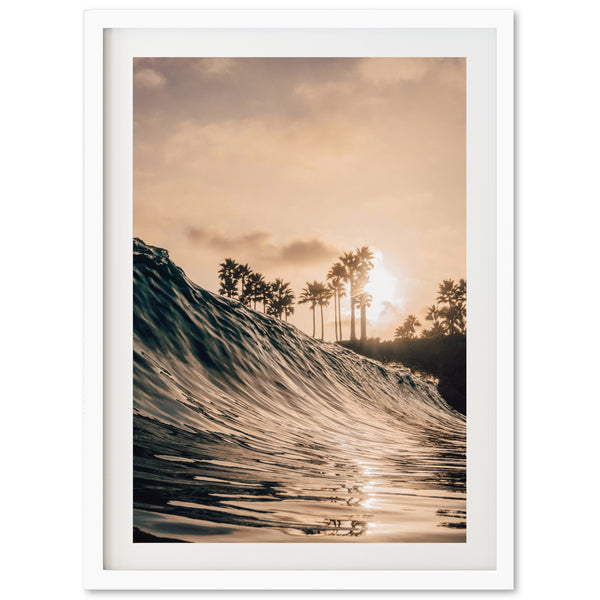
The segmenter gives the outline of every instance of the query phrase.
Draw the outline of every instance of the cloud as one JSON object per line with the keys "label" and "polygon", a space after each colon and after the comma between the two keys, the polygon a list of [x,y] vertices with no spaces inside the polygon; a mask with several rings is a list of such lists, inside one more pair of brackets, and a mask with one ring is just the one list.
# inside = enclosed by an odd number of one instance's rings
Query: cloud
{"label": "cloud", "polygon": [[235,63],[235,59],[231,58],[206,58],[208,59],[203,59],[199,62],[204,72],[210,75],[219,75],[227,73],[232,69]]}
{"label": "cloud", "polygon": [[280,252],[281,260],[285,262],[308,264],[308,263],[321,261],[333,257],[338,253],[336,249],[331,246],[329,246],[319,239],[314,238],[307,240],[294,240],[281,247]]}
{"label": "cloud", "polygon": [[465,60],[460,58],[453,59],[425,58],[365,58],[358,63],[357,69],[362,79],[377,85],[393,85],[408,82],[420,82],[429,77],[433,77],[447,84],[459,84],[464,82]]}
{"label": "cloud", "polygon": [[236,174],[234,180],[239,187],[255,190],[269,182],[286,178],[290,184],[312,177],[315,171],[326,174],[329,179],[338,181],[347,175],[348,171],[359,169],[367,147],[374,152],[376,145],[369,129],[345,116],[328,115],[314,120],[282,120],[266,115],[263,119],[231,120],[200,125],[191,119],[181,121],[167,133],[160,145],[160,153],[148,145],[154,161],[163,159],[162,169],[185,169],[195,177],[202,177],[207,181],[217,174],[226,173],[227,185],[232,184],[232,173]]}
{"label": "cloud", "polygon": [[314,104],[336,101],[340,98],[345,98],[351,93],[356,94],[356,83],[352,81],[326,81],[317,83],[301,82],[293,88],[292,94],[307,102]]}
{"label": "cloud", "polygon": [[410,59],[402,58],[364,58],[358,65],[358,71],[362,78],[377,84],[394,84],[406,81],[418,81],[423,79],[432,66],[431,59],[423,58],[414,58]]}
{"label": "cloud", "polygon": [[189,227],[186,231],[188,238],[194,242],[203,244],[216,250],[233,251],[243,250],[242,251],[261,249],[265,247],[272,238],[271,234],[261,231],[255,231],[240,236],[228,237],[218,232],[204,228],[194,227]]}
{"label": "cloud", "polygon": [[333,258],[339,253],[337,249],[317,238],[303,239],[294,239],[283,244],[278,245],[273,242],[273,235],[264,231],[253,231],[237,236],[227,236],[217,231],[199,227],[187,227],[186,234],[189,240],[195,243],[203,245],[216,251],[242,254],[238,258],[244,262],[247,261],[258,260],[262,263],[281,264],[309,265]]}
{"label": "cloud", "polygon": [[166,85],[167,81],[166,77],[163,74],[156,70],[151,68],[142,68],[135,73],[134,78],[134,84],[141,88],[157,89],[162,88]]}

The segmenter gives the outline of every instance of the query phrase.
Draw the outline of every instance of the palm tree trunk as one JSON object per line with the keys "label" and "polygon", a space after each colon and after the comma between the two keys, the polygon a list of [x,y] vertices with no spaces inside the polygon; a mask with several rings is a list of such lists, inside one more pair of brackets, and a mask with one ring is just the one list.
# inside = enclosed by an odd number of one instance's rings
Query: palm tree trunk
{"label": "palm tree trunk", "polygon": [[355,317],[355,299],[352,295],[352,291],[351,293],[351,297],[350,301],[351,307],[351,323],[350,340],[352,341],[356,341],[356,335],[355,328],[356,330]]}
{"label": "palm tree trunk", "polygon": [[313,325],[313,329],[312,336],[314,339],[315,335],[315,308],[313,305],[312,309]]}
{"label": "palm tree trunk", "polygon": [[321,303],[320,307],[321,317],[321,340],[324,340],[324,332],[323,313],[323,306]]}
{"label": "palm tree trunk", "polygon": [[334,293],[334,320],[335,338],[337,342],[337,309],[335,303],[335,291]]}
{"label": "palm tree trunk", "polygon": [[341,299],[339,295],[338,296],[337,301],[338,305],[338,309],[339,327],[339,338],[341,342],[343,339],[342,328],[341,307]]}
{"label": "palm tree trunk", "polygon": [[337,303],[337,292],[334,291],[334,316],[335,334],[335,338],[337,342],[338,340],[338,324]]}
{"label": "palm tree trunk", "polygon": [[366,305],[363,301],[360,306],[361,324],[361,341],[365,341],[366,339]]}
{"label": "palm tree trunk", "polygon": [[336,295],[334,300],[336,308],[337,316],[337,338],[340,342],[342,338],[341,335],[341,317],[339,301],[339,292],[336,292]]}

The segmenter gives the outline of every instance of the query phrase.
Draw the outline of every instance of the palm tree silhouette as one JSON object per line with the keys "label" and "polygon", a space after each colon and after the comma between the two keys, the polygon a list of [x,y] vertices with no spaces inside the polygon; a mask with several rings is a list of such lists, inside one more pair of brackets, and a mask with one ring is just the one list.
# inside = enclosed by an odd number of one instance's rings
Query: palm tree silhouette
{"label": "palm tree silhouette", "polygon": [[332,296],[332,290],[327,284],[323,283],[318,283],[317,292],[317,303],[320,307],[321,323],[321,340],[324,340],[324,328],[323,307],[329,306],[329,301]]}
{"label": "palm tree silhouette", "polygon": [[286,323],[288,320],[288,316],[294,314],[295,310],[293,306],[289,305],[290,306],[284,306],[284,311],[285,319]]}
{"label": "palm tree silhouette", "polygon": [[461,278],[455,288],[455,302],[458,309],[458,315],[457,319],[458,323],[458,328],[460,333],[466,333],[466,307],[467,285],[465,279]]}
{"label": "palm tree silhouette", "polygon": [[227,257],[219,266],[218,276],[220,281],[219,294],[231,298],[237,298],[238,294],[237,287],[238,279],[237,275],[239,266],[237,262]]}
{"label": "palm tree silhouette", "polygon": [[444,327],[439,320],[443,317],[442,312],[437,305],[434,304],[427,307],[427,313],[424,319],[432,322],[432,327],[429,329],[423,329],[421,332],[421,337],[437,337],[443,335],[445,331]]}
{"label": "palm tree silhouette", "polygon": [[237,280],[240,284],[240,302],[245,305],[248,305],[250,302],[250,296],[245,295],[244,291],[246,287],[246,278],[253,272],[247,264],[239,264],[237,267],[236,274]]}
{"label": "palm tree silhouette", "polygon": [[243,290],[244,297],[253,303],[253,309],[256,309],[256,304],[262,300],[262,286],[266,283],[263,275],[256,272],[252,272],[247,277]]}
{"label": "palm tree silhouette", "polygon": [[441,315],[440,310],[435,304],[427,307],[427,312],[425,320],[432,321],[434,326],[439,325]]}
{"label": "palm tree silhouette", "polygon": [[373,267],[374,254],[366,245],[356,250],[356,255],[358,259],[358,271],[357,292],[361,318],[361,341],[366,341],[366,309],[370,304],[372,297],[364,291],[365,287],[369,280],[369,273]]}
{"label": "palm tree silhouette", "polygon": [[[345,268],[340,262],[336,262],[330,269],[327,275],[330,287],[333,291],[334,303],[334,309],[335,331],[336,340],[342,340],[342,328],[340,300],[346,294],[345,289],[344,276],[345,278]],[[338,335],[338,323],[339,325],[339,338]]]}
{"label": "palm tree silhouette", "polygon": [[345,252],[339,259],[344,268],[344,280],[349,284],[350,288],[351,327],[350,336],[350,341],[356,341],[355,309],[357,300],[357,279],[360,262],[359,257],[353,252]]}
{"label": "palm tree silhouette", "polygon": [[312,312],[312,322],[313,326],[312,337],[315,338],[315,331],[316,327],[315,322],[315,308],[317,304],[318,294],[318,282],[314,281],[314,283],[306,282],[306,287],[302,289],[298,304],[309,304],[309,307]]}
{"label": "palm tree silhouette", "polygon": [[396,328],[395,333],[395,339],[413,339],[415,335],[416,328],[421,327],[421,323],[419,322],[417,318],[414,314],[409,314],[405,319],[402,325]]}
{"label": "palm tree silhouette", "polygon": [[438,294],[437,298],[438,304],[444,305],[440,308],[439,312],[444,320],[444,325],[447,333],[451,335],[459,332],[464,333],[466,330],[466,280],[461,278],[456,285],[452,279],[446,279],[438,287]]}
{"label": "palm tree silhouette", "polygon": [[263,278],[263,281],[257,285],[257,300],[263,304],[263,313],[266,314],[267,310],[272,298],[272,293],[271,284],[267,282]]}
{"label": "palm tree silhouette", "polygon": [[438,286],[438,291],[437,302],[444,304],[450,304],[453,302],[455,294],[455,285],[453,279],[447,279],[442,281]]}
{"label": "palm tree silhouette", "polygon": [[361,341],[366,341],[366,308],[370,307],[372,302],[373,296],[369,293],[365,291],[358,294],[358,303],[360,308],[361,314]]}
{"label": "palm tree silhouette", "polygon": [[280,318],[285,312],[286,316],[293,313],[292,307],[295,297],[293,291],[291,290],[289,282],[284,282],[283,278],[278,278],[270,284],[270,292],[269,304],[267,310],[268,314]]}
{"label": "palm tree silhouette", "polygon": [[289,315],[294,314],[294,310],[293,306],[295,299],[295,295],[291,289],[289,283],[285,283],[280,293],[280,303],[282,310],[282,312],[285,316],[286,323]]}

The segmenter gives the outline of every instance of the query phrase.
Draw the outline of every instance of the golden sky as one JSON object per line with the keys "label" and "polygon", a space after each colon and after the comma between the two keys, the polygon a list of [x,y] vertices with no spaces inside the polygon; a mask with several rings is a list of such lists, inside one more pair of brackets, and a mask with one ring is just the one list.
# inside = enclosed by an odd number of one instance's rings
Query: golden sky
{"label": "golden sky", "polygon": [[[425,327],[425,307],[435,301],[437,285],[442,279],[466,276],[466,100],[465,59],[455,58],[134,58],[134,235],[153,245],[163,247],[194,282],[212,291],[218,291],[217,267],[226,256],[248,264],[269,278],[282,277],[291,283],[297,297],[307,280],[325,280],[328,269],[342,252],[367,245],[377,253],[373,308],[368,309],[368,335],[389,339],[407,314],[415,312]],[[299,305],[290,321],[311,334],[311,313],[307,305]],[[334,339],[333,308],[326,310],[325,339]],[[348,336],[350,307],[346,307],[344,338]]]}

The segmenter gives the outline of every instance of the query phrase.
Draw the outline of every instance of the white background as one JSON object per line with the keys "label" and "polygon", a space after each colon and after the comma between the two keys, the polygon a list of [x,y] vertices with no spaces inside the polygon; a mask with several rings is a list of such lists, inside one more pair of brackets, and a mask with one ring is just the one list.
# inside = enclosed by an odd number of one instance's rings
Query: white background
{"label": "white background", "polygon": [[[595,594],[599,538],[597,445],[600,397],[596,383],[599,331],[596,306],[600,304],[598,226],[600,151],[597,12],[594,3],[572,0],[568,3],[517,0],[512,4],[483,0],[467,5],[438,0],[431,8],[512,8],[516,10],[516,84],[517,146],[516,150],[517,328],[517,499],[516,596],[528,598],[591,597]],[[1,487],[2,593],[10,598],[80,598],[88,594],[81,589],[81,482],[82,160],[82,8],[162,8],[168,3],[96,0],[93,4],[33,1],[4,7],[0,54],[0,165],[0,241],[2,248],[0,307],[2,483]],[[318,3],[278,1],[257,5],[261,7],[319,7]],[[373,7],[426,8],[426,4],[378,1]],[[365,3],[328,0],[326,7],[361,7]],[[258,3],[238,0],[231,6],[248,8]],[[254,597],[280,597],[280,593],[253,592]],[[198,7],[202,4],[179,1],[177,7]],[[206,594],[202,597],[241,596],[233,593]],[[488,594],[455,592],[473,598]],[[162,592],[152,597],[170,597],[176,593]],[[333,593],[315,592],[312,597],[326,597]],[[403,594],[421,598],[435,593]],[[354,593],[353,598],[377,594]],[[114,591],[114,598],[129,595]]]}

